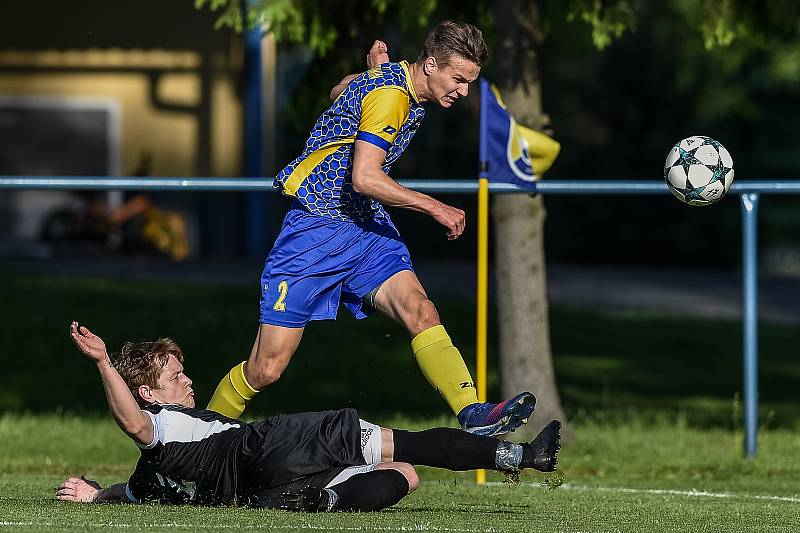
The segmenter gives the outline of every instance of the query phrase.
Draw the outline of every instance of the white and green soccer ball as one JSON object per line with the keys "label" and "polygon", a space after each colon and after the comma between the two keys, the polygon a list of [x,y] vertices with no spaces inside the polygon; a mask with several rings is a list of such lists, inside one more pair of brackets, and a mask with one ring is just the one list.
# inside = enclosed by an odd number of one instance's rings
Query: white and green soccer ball
{"label": "white and green soccer ball", "polygon": [[664,168],[664,177],[669,190],[680,200],[688,204],[702,206],[714,204],[728,192],[733,182],[734,174],[732,157],[722,144],[715,140],[704,136],[691,136],[675,144],[668,154]]}

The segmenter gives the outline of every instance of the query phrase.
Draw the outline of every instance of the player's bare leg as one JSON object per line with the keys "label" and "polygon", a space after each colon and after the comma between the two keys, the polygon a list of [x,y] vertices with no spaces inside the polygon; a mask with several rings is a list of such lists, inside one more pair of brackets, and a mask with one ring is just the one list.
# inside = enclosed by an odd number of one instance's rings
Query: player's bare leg
{"label": "player's bare leg", "polygon": [[425,291],[415,273],[409,270],[405,270],[395,274],[383,283],[376,293],[374,301],[377,310],[404,326],[413,337],[430,328],[441,324],[438,312],[433,302],[429,300]]}
{"label": "player's bare leg", "polygon": [[267,324],[261,324],[249,358],[244,367],[245,376],[248,381],[255,389],[259,390],[277,381],[285,370],[298,347],[305,328],[291,328]]}
{"label": "player's bare leg", "polygon": [[208,405],[208,409],[232,418],[238,418],[242,413],[248,401],[266,386],[277,381],[288,365],[301,340],[304,328],[289,328],[261,323],[248,360],[234,367],[221,381]]}
{"label": "player's bare leg", "polygon": [[412,337],[412,349],[423,373],[431,385],[441,393],[459,419],[463,429],[481,435],[497,435],[507,433],[526,423],[535,406],[535,397],[529,392],[522,392],[509,400],[499,403],[479,403],[474,383],[459,351],[453,345],[440,320],[438,312],[413,271],[405,270],[392,276],[377,289],[372,300],[375,308],[404,326]]}

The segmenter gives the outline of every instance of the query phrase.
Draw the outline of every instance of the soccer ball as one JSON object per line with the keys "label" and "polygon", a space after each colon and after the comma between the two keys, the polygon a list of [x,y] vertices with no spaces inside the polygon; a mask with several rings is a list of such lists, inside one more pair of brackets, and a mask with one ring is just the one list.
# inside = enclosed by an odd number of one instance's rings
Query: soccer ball
{"label": "soccer ball", "polygon": [[664,177],[669,190],[680,200],[691,205],[707,206],[715,203],[727,193],[731,186],[734,175],[732,155],[717,141],[706,136],[692,136],[678,142],[669,152],[664,167]]}

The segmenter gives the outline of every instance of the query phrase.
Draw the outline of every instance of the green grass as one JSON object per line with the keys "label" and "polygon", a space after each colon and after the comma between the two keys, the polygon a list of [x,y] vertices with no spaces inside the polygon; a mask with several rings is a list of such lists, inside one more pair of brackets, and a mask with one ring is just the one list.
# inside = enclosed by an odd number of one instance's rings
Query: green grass
{"label": "green grass", "polygon": [[[800,463],[796,459],[800,436],[785,430],[766,431],[761,438],[761,451],[757,461],[743,460],[740,451],[741,436],[728,431],[692,429],[683,419],[619,423],[584,421],[574,423],[575,444],[561,452],[561,469],[567,484],[555,490],[541,488],[542,475],[524,475],[521,485],[494,484],[484,487],[475,487],[470,473],[456,474],[434,469],[423,469],[421,488],[396,506],[378,514],[301,515],[263,510],[218,508],[176,508],[153,506],[71,504],[54,501],[54,488],[66,475],[83,474],[104,484],[125,480],[138,453],[107,417],[40,415],[6,415],[0,419],[0,527],[29,530],[58,530],[117,529],[159,531],[242,528],[294,531],[300,529],[358,530],[487,531],[794,531],[800,528],[796,480],[800,474]],[[385,424],[421,427],[429,423],[383,420]],[[714,494],[699,495],[691,491],[704,491]]]}
{"label": "green grass", "polygon": [[[106,483],[124,480],[139,453],[110,420],[96,372],[74,349],[65,331],[72,318],[92,326],[114,350],[125,340],[172,336],[187,352],[186,365],[202,404],[224,372],[248,354],[257,326],[257,292],[250,287],[7,274],[0,276],[0,298],[4,330],[0,343],[4,371],[0,377],[0,455],[0,528],[19,530],[193,530],[214,529],[438,531],[799,531],[800,413],[796,408],[796,384],[800,371],[796,348],[800,326],[763,325],[760,331],[761,430],[757,460],[742,458],[741,409],[741,324],[734,322],[553,307],[551,314],[552,343],[558,383],[574,437],[573,445],[561,451],[560,465],[567,484],[553,491],[541,487],[542,475],[524,476],[521,485],[494,484],[476,488],[470,475],[423,469],[421,489],[390,510],[372,514],[301,515],[248,509],[70,505],[53,500],[54,488],[66,475],[85,474]],[[357,323],[343,311],[338,322],[313,323],[284,377],[250,405],[249,416],[352,406],[374,422],[414,428],[453,423],[444,403],[423,378],[411,356],[406,333],[382,316]],[[469,364],[474,360],[474,308],[470,302],[436,301],[448,329]],[[498,375],[491,371],[489,396],[497,396]],[[490,369],[496,369],[496,352],[490,352]],[[495,330],[490,331],[490,346],[494,346]]]}

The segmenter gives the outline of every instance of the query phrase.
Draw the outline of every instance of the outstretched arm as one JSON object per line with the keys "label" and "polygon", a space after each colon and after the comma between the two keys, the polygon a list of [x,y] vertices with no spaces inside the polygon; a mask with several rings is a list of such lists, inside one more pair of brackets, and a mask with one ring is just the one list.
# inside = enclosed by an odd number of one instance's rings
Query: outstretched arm
{"label": "outstretched arm", "polygon": [[73,321],[70,327],[70,336],[80,350],[96,363],[113,417],[121,429],[138,443],[142,445],[149,445],[153,442],[154,430],[152,420],[140,408],[123,379],[112,365],[103,340],[84,327]]}
{"label": "outstretched arm", "polygon": [[386,151],[368,142],[356,140],[355,144],[352,180],[353,188],[358,192],[384,205],[403,208],[424,213],[430,216],[437,222],[446,228],[448,241],[458,238],[463,232],[465,227],[465,214],[463,210],[443,203],[427,195],[407,188],[399,184],[386,174],[382,168],[386,155]]}
{"label": "outstretched arm", "polygon": [[[370,69],[378,65],[389,62],[388,49],[387,45],[382,41],[376,39],[366,57],[367,68]],[[335,100],[344,90],[347,86],[358,74],[351,74],[344,77],[331,91],[330,96],[331,100]]]}
{"label": "outstretched arm", "polygon": [[60,484],[57,490],[56,498],[61,501],[107,503],[131,503],[131,500],[127,497],[124,483],[114,484],[104,488],[95,481],[86,479],[82,475],[80,478],[70,477]]}

